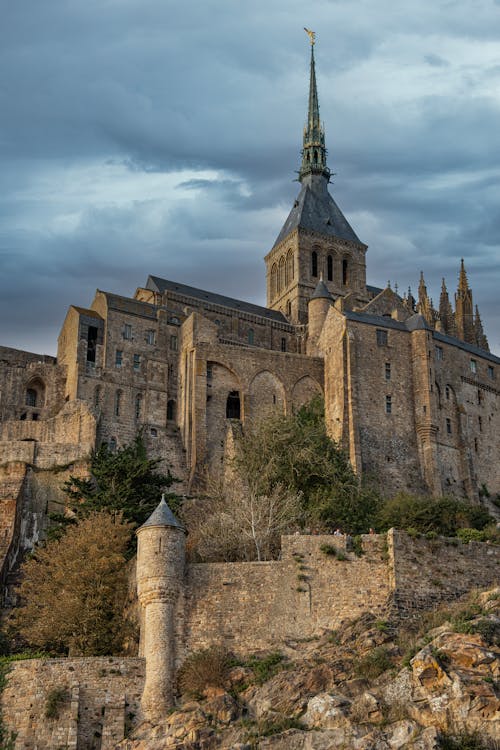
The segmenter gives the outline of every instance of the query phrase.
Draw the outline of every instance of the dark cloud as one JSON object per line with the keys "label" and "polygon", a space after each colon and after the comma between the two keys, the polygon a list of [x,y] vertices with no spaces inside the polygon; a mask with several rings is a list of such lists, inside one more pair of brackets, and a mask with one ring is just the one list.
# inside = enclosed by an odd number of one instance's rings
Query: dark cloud
{"label": "dark cloud", "polygon": [[307,103],[308,45],[302,26],[316,27],[319,94],[334,178],[333,193],[359,235],[370,246],[367,258],[369,281],[382,286],[388,280],[417,288],[420,267],[425,270],[430,292],[437,300],[442,275],[453,292],[462,255],[493,346],[500,351],[497,302],[499,231],[500,116],[498,48],[498,3],[387,1],[313,0],[307,8],[297,0],[232,5],[218,0],[180,5],[167,0],[88,0],[84,3],[21,1],[4,6],[0,31],[0,160],[0,342],[8,345],[52,351],[68,304],[89,305],[96,287],[129,294],[152,273],[262,303],[266,302],[263,257],[274,242],[299,187],[294,182]]}

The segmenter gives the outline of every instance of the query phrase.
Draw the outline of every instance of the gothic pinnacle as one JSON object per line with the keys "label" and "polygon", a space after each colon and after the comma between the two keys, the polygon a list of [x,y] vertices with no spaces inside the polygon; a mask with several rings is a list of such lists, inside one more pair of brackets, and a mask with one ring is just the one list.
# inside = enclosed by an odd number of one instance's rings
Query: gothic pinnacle
{"label": "gothic pinnacle", "polygon": [[311,41],[310,78],[307,124],[304,129],[303,140],[302,161],[299,176],[300,181],[308,175],[321,175],[328,181],[331,173],[327,166],[324,128],[321,124],[319,114],[319,105],[316,80],[314,51],[315,35],[312,31],[305,29]]}

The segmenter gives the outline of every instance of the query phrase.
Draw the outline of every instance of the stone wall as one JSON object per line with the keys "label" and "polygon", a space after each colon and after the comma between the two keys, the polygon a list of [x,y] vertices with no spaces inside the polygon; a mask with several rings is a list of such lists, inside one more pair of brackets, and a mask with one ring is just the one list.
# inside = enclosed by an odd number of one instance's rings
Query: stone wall
{"label": "stone wall", "polygon": [[457,538],[439,538],[430,540],[423,538],[413,538],[402,532],[391,530],[388,534],[388,544],[390,584],[395,610],[403,617],[414,617],[422,610],[442,601],[451,601],[472,590],[497,585],[500,577],[500,547],[483,543],[471,542],[463,545]]}
{"label": "stone wall", "polygon": [[280,561],[246,563],[189,565],[184,606],[184,643],[180,653],[203,648],[218,642],[239,653],[278,648],[286,641],[311,637],[326,630],[338,628],[342,622],[370,611],[382,615],[390,593],[387,562],[384,558],[384,537],[363,536],[364,555],[358,558],[351,552],[346,553],[347,560],[342,561],[321,551],[320,546],[327,543],[345,551],[345,537],[326,536],[291,536],[282,538],[282,556]]}
{"label": "stone wall", "polygon": [[[2,716],[7,729],[17,732],[14,750],[111,750],[125,735],[126,727],[137,721],[140,697],[144,679],[144,660],[139,658],[96,657],[91,658],[57,659],[37,659],[13,662],[7,678],[7,685],[2,694]],[[46,718],[47,700],[54,691],[62,691],[62,698],[55,718]]]}

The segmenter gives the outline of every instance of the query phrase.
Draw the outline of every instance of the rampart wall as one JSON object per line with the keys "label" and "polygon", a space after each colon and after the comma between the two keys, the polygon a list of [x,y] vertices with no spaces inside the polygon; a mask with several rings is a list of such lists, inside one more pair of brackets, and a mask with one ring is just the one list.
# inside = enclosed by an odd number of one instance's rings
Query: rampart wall
{"label": "rampart wall", "polygon": [[[286,643],[309,638],[340,627],[345,622],[370,611],[384,619],[391,614],[406,618],[415,616],[423,609],[453,599],[473,589],[497,584],[500,570],[500,547],[481,543],[462,544],[459,540],[414,538],[392,530],[386,535],[367,535],[362,537],[363,554],[360,558],[347,549],[344,536],[287,536],[282,538],[281,560],[258,563],[188,564],[175,622],[176,655],[178,664],[193,650],[219,645],[241,654],[284,648]],[[110,750],[123,734],[123,727],[139,715],[139,700],[144,678],[144,660],[135,658],[99,657],[100,658],[32,660],[14,663],[2,699],[4,721],[7,727],[18,732],[15,750],[58,750],[62,747],[72,750]],[[60,687],[68,697],[62,704],[57,721],[44,717],[49,692]],[[330,545],[345,553],[346,559],[342,560],[321,550],[323,545]]]}

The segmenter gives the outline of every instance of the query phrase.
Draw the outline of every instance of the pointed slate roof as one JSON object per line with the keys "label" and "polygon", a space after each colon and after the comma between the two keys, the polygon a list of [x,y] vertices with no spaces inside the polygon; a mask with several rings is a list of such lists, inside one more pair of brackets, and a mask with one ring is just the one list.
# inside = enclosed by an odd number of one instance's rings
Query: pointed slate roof
{"label": "pointed slate roof", "polygon": [[287,219],[280,232],[274,246],[278,245],[284,238],[297,228],[309,230],[325,235],[342,239],[358,244],[363,244],[357,236],[340,209],[328,191],[328,183],[322,175],[306,175],[302,180],[302,188]]}
{"label": "pointed slate roof", "polygon": [[161,501],[151,515],[139,529],[139,530],[145,527],[156,526],[163,526],[177,528],[185,532],[185,527],[179,522],[165,501],[165,496],[162,495]]}
{"label": "pointed slate roof", "polygon": [[310,299],[319,299],[324,298],[333,301],[333,298],[322,278],[320,278],[312,295]]}

